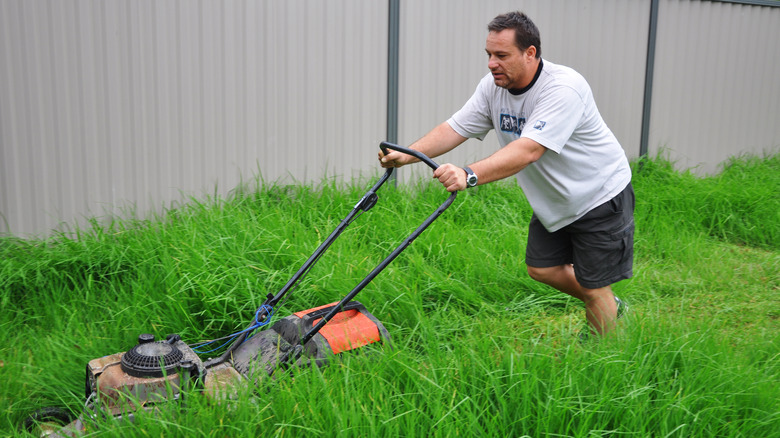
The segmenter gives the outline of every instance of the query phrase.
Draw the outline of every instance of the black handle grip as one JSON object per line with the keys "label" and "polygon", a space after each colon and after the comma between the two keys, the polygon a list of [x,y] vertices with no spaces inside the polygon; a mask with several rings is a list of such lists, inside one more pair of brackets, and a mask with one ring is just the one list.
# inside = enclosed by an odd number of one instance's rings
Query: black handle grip
{"label": "black handle grip", "polygon": [[380,143],[380,147],[384,154],[387,154],[387,149],[392,149],[403,153],[409,155],[413,156],[426,164],[434,170],[435,170],[440,166],[430,158],[424,154],[418,151],[397,145],[389,142],[384,141]]}

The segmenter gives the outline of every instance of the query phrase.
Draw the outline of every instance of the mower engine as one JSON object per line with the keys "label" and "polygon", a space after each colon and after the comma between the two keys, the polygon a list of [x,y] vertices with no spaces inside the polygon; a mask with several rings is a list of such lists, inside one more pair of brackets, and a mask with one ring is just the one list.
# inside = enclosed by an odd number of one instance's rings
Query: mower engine
{"label": "mower engine", "polygon": [[206,372],[201,358],[177,335],[169,335],[165,341],[155,341],[154,336],[149,334],[141,334],[138,338],[138,344],[125,353],[118,353],[92,360],[88,364],[86,370],[86,392],[87,400],[95,399],[100,403],[100,407],[113,415],[118,415],[130,408],[132,403],[139,402],[145,407],[158,402],[180,397],[180,389],[193,382]]}

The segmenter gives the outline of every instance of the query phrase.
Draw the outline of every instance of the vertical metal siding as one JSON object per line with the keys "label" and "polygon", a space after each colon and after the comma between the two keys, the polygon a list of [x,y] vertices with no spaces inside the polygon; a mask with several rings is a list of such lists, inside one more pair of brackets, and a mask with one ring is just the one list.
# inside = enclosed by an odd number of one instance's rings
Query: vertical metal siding
{"label": "vertical metal siding", "polygon": [[7,0],[0,2],[0,161],[0,231],[21,235],[46,232],[57,227],[65,229],[86,217],[126,216],[134,209],[140,217],[189,195],[201,197],[216,190],[222,195],[259,172],[267,182],[318,181],[327,176],[348,179],[375,170],[376,145],[385,138],[387,9],[385,1],[335,0],[324,2],[309,0],[277,1],[75,1]]}
{"label": "vertical metal siding", "polygon": [[676,161],[679,168],[693,168],[698,173],[711,173],[717,171],[720,163],[732,156],[747,153],[760,155],[769,151],[777,152],[780,145],[780,129],[776,120],[780,110],[780,82],[776,79],[780,73],[780,8],[719,2],[679,0],[663,0],[659,8],[659,23],[649,146],[649,155],[653,156],[661,152]]}
{"label": "vertical metal siding", "polygon": [[[344,179],[377,174],[376,145],[386,134],[388,18],[388,0],[193,1],[175,0],[4,0],[0,2],[0,232],[18,235],[47,234],[53,228],[65,229],[90,217],[127,216],[132,209],[141,217],[190,195],[200,198],[216,189],[221,196],[259,172],[266,182],[320,181],[323,177]],[[400,2],[399,143],[409,144],[461,107],[487,70],[484,52],[487,22],[499,13],[521,8],[540,26],[544,58],[575,68],[588,79],[603,117],[632,159],[639,151],[650,1],[598,0],[531,0],[521,3],[504,0],[408,0]],[[780,7],[691,0],[661,0],[648,145],[652,156],[663,146],[680,165],[708,173],[727,157],[743,153],[777,152],[780,147],[780,124],[774,122],[780,107]],[[439,160],[465,164],[491,153],[498,146],[492,134],[483,144],[475,141]]]}

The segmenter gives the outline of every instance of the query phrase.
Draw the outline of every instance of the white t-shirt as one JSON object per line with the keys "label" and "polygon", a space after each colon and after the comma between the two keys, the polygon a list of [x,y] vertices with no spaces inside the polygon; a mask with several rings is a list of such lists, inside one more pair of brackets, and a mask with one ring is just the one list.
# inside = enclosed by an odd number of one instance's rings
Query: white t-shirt
{"label": "white t-shirt", "polygon": [[548,231],[553,232],[577,220],[591,210],[619,194],[631,181],[631,171],[625,152],[598,112],[590,87],[584,78],[573,69],[543,60],[541,71],[534,83],[521,94],[514,95],[508,90],[495,85],[491,74],[487,74],[479,83],[474,94],[463,107],[448,120],[449,125],[462,137],[483,139],[490,129],[494,129],[502,147],[521,137],[532,139],[548,149],[539,160],[531,164],[517,174],[518,181],[538,218]]}

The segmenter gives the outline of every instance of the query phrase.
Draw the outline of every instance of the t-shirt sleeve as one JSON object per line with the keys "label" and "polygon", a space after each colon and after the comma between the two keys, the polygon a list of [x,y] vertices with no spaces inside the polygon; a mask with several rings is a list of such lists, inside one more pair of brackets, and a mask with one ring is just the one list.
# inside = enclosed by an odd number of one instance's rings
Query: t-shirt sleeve
{"label": "t-shirt sleeve", "polygon": [[557,86],[540,94],[541,96],[527,122],[521,136],[529,138],[559,154],[583,118],[585,104],[580,96],[573,88],[566,86]]}
{"label": "t-shirt sleeve", "polygon": [[468,138],[477,138],[482,140],[493,127],[489,104],[488,89],[485,85],[484,78],[478,85],[474,93],[461,109],[454,114],[447,122],[459,135]]}

